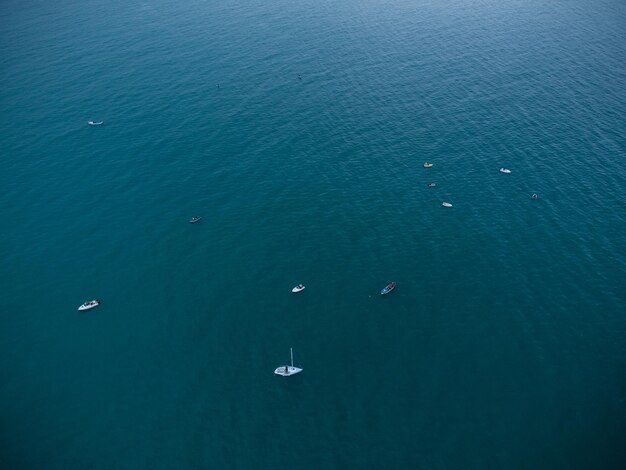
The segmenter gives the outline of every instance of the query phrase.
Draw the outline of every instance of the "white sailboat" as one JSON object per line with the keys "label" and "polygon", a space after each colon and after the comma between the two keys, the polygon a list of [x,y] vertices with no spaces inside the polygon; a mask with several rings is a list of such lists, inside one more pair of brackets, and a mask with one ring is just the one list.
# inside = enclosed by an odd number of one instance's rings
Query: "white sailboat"
{"label": "white sailboat", "polygon": [[296,367],[293,364],[293,350],[294,349],[290,348],[291,358],[291,366],[287,365],[277,367],[274,372],[276,375],[285,376],[290,376],[298,373],[302,371],[304,369]]}

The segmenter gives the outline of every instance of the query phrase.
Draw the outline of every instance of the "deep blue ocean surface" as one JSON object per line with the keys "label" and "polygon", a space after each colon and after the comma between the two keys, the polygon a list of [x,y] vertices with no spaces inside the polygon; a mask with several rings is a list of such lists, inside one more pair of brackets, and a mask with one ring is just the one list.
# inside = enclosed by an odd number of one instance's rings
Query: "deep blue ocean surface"
{"label": "deep blue ocean surface", "polygon": [[[625,468],[626,412],[626,3],[622,0],[278,0],[272,1],[158,0],[2,0],[0,10],[0,467],[4,469],[171,469],[178,468],[245,469],[556,469]],[[289,379],[273,375],[274,368],[288,360],[290,346],[304,372]],[[101,307],[82,314],[76,307],[92,298],[102,299]],[[399,286],[384,298],[378,292],[392,279]],[[290,289],[302,281],[307,290],[295,296]],[[198,224],[187,223],[194,214],[204,217]]]}

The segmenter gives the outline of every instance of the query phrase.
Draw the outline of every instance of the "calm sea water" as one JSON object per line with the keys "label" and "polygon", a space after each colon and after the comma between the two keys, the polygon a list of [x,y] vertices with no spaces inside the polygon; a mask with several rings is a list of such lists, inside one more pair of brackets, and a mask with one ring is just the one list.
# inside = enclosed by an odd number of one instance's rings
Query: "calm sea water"
{"label": "calm sea water", "polygon": [[[0,164],[0,467],[9,469],[134,468],[433,468],[623,468],[626,401],[626,4],[620,0],[487,0],[189,1],[5,0],[0,5]],[[272,375],[274,368],[288,359],[291,346],[304,373],[287,379]],[[76,311],[80,302],[99,297],[103,306],[84,314]],[[391,279],[398,288],[385,298],[377,293]],[[300,281],[308,288],[297,296],[289,291]],[[105,121],[101,128],[86,125],[89,119]],[[187,223],[192,214],[204,217],[197,225]]]}

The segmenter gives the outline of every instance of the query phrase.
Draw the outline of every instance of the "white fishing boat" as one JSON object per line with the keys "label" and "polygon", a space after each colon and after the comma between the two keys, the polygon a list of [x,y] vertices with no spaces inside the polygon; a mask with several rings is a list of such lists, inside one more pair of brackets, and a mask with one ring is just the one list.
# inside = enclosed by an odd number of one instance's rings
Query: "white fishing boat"
{"label": "white fishing boat", "polygon": [[381,295],[385,295],[389,293],[394,290],[396,286],[396,282],[393,281],[391,282],[381,290]]}
{"label": "white fishing boat", "polygon": [[296,367],[293,364],[293,352],[292,348],[290,348],[291,360],[291,366],[287,365],[277,367],[274,372],[276,375],[285,376],[290,376],[298,373],[302,371],[304,369]]}
{"label": "white fishing boat", "polygon": [[427,162],[427,161],[423,163],[423,167],[425,168],[429,168],[433,166],[433,164],[429,162]]}
{"label": "white fishing boat", "polygon": [[454,206],[451,203],[447,202],[442,202],[441,206],[442,205],[444,207],[450,208]]}
{"label": "white fishing boat", "polygon": [[507,174],[511,173],[511,170],[507,168],[502,167],[499,171],[503,173]]}
{"label": "white fishing boat", "polygon": [[297,293],[300,292],[305,289],[305,286],[302,284],[298,284],[300,285],[295,286],[292,290],[293,293]]}
{"label": "white fishing boat", "polygon": [[189,222],[192,223],[196,223],[200,220],[201,220],[202,217],[198,216],[193,216],[190,220]]}
{"label": "white fishing boat", "polygon": [[87,301],[78,307],[78,310],[81,311],[88,310],[96,307],[100,305],[100,301],[96,299],[96,300]]}
{"label": "white fishing boat", "polygon": [[88,124],[92,126],[98,126],[103,124],[103,121],[96,121],[91,120],[87,122],[89,123]]}

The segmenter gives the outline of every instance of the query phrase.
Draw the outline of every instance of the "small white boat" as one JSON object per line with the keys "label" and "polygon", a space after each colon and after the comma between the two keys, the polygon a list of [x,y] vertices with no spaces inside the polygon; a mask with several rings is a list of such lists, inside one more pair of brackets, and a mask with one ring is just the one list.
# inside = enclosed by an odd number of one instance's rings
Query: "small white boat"
{"label": "small white boat", "polygon": [[305,289],[305,286],[302,284],[298,284],[300,285],[295,286],[292,290],[293,293],[297,293],[300,292]]}
{"label": "small white boat", "polygon": [[433,166],[433,164],[429,162],[424,162],[423,165],[424,168],[429,168]]}
{"label": "small white boat", "polygon": [[94,121],[90,120],[89,122],[88,120],[88,124],[92,126],[98,126],[103,124],[103,121]]}
{"label": "small white boat", "polygon": [[503,173],[509,174],[510,172],[511,174],[511,170],[503,167],[498,170]]}
{"label": "small white boat", "polygon": [[538,196],[535,192],[534,194],[532,194],[531,198],[536,200],[537,198],[538,200]]}
{"label": "small white boat", "polygon": [[396,282],[393,281],[391,282],[381,290],[381,295],[385,295],[389,293],[394,290],[396,286]]}
{"label": "small white boat", "polygon": [[96,300],[87,301],[80,306],[78,307],[78,311],[82,311],[91,309],[96,307],[100,305],[100,301],[96,299]]}
{"label": "small white boat", "polygon": [[291,358],[291,366],[287,365],[277,367],[274,372],[276,375],[285,376],[290,376],[298,373],[302,371],[304,369],[296,367],[293,364],[293,352],[292,348],[290,348]]}
{"label": "small white boat", "polygon": [[444,207],[447,207],[450,208],[454,206],[450,203],[448,202],[442,202],[442,204],[440,204]]}
{"label": "small white boat", "polygon": [[190,220],[189,222],[192,223],[196,223],[200,220],[201,220],[202,217],[197,216],[193,216]]}
{"label": "small white boat", "polygon": [[436,183],[435,182],[432,182],[428,183],[427,187],[430,188],[435,187],[436,185]]}

